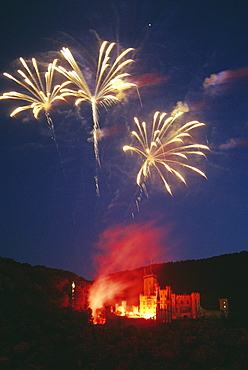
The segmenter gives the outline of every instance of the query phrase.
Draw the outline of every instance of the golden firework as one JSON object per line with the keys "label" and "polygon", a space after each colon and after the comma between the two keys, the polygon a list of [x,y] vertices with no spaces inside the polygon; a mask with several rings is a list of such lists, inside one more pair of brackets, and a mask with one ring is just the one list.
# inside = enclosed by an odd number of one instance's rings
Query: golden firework
{"label": "golden firework", "polygon": [[91,104],[93,123],[93,139],[95,156],[98,164],[100,165],[98,146],[99,118],[98,106],[100,105],[106,108],[120,100],[118,94],[127,89],[136,85],[124,80],[130,75],[124,70],[128,65],[133,62],[133,59],[126,59],[127,54],[129,54],[134,48],[129,48],[125,50],[113,61],[111,57],[111,52],[116,44],[104,41],[101,46],[99,52],[96,74],[93,89],[90,88],[85,77],[84,72],[79,66],[73,56],[69,48],[62,48],[61,52],[72,68],[71,72],[61,66],[55,68],[62,74],[73,84],[78,88],[78,90],[66,89],[61,90],[64,97],[70,95],[76,97],[75,105],[77,106],[82,102],[87,101]]}
{"label": "golden firework", "polygon": [[124,151],[132,151],[138,153],[142,159],[142,164],[139,170],[136,178],[136,182],[139,187],[143,186],[152,169],[155,169],[159,175],[167,191],[172,195],[171,188],[165,176],[167,172],[174,175],[181,181],[186,184],[186,181],[179,168],[187,168],[205,177],[207,176],[202,171],[195,167],[185,163],[191,155],[206,156],[201,150],[209,150],[209,146],[194,143],[193,138],[190,132],[195,129],[206,124],[196,121],[188,122],[176,130],[173,130],[173,124],[177,118],[184,113],[180,112],[173,116],[168,117],[166,113],[155,112],[151,126],[149,128],[145,122],[140,123],[137,117],[134,117],[134,121],[137,127],[138,131],[132,131],[132,134],[137,142],[137,145],[133,146],[125,145],[123,148]]}
{"label": "golden firework", "polygon": [[36,59],[32,58],[31,62],[31,67],[29,67],[27,62],[21,57],[20,61],[25,70],[24,71],[20,69],[17,71],[22,79],[20,80],[5,72],[3,75],[14,81],[26,90],[26,93],[13,91],[4,93],[0,98],[1,99],[10,99],[21,100],[30,104],[18,107],[11,112],[10,115],[12,117],[21,112],[30,109],[32,110],[35,119],[37,119],[41,111],[45,112],[48,124],[50,128],[51,120],[49,116],[49,112],[54,101],[57,100],[65,100],[61,94],[61,90],[70,83],[67,81],[59,85],[53,86],[54,73],[57,59],[54,59],[53,62],[48,64],[47,71],[43,74],[40,73]]}

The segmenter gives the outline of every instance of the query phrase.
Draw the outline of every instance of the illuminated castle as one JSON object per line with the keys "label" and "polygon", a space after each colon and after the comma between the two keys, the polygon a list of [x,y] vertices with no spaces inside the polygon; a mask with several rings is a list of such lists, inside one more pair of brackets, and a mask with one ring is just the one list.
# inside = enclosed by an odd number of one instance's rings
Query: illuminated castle
{"label": "illuminated castle", "polygon": [[139,298],[140,306],[139,312],[141,317],[149,318],[153,318],[161,322],[171,322],[172,319],[187,318],[198,318],[200,314],[200,293],[193,293],[186,295],[180,295],[173,293],[170,286],[166,286],[165,289],[161,289],[157,281],[157,277],[152,273],[148,274],[145,274],[143,278],[144,280],[144,294],[140,294]]}
{"label": "illuminated castle", "polygon": [[[104,307],[100,307],[96,310],[96,314],[94,317],[94,323],[99,324],[104,324],[108,320],[117,316],[125,316],[131,318],[140,318],[156,320],[158,322],[169,323],[173,320],[178,319],[189,318],[196,319],[202,317],[228,317],[228,299],[226,298],[219,299],[220,310],[207,310],[201,307],[200,302],[200,293],[196,292],[193,292],[189,294],[177,294],[173,293],[171,287],[167,286],[163,289],[161,289],[157,281],[157,277],[153,272],[147,273],[145,272],[143,276],[143,293],[139,294],[139,306],[134,305],[130,306],[126,300],[122,300],[121,305],[113,301]],[[88,309],[88,305],[87,302],[89,285],[87,284],[80,288],[77,286],[75,291],[75,284],[73,281],[72,288],[72,301],[75,309],[84,310]]]}
{"label": "illuminated castle", "polygon": [[200,293],[182,294],[177,294],[173,293],[170,286],[166,286],[165,289],[161,289],[157,281],[157,276],[152,272],[148,274],[145,273],[143,277],[143,294],[139,294],[139,307],[135,306],[129,307],[126,301],[122,301],[122,305],[115,304],[115,314],[123,316],[134,317],[138,317],[148,319],[153,319],[159,322],[170,322],[174,319],[187,318],[191,318],[195,319],[201,316],[202,313],[200,303]]}

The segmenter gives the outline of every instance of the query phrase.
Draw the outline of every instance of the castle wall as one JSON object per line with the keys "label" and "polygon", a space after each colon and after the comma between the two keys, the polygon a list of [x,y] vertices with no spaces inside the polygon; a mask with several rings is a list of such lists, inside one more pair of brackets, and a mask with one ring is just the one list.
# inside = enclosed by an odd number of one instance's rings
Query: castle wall
{"label": "castle wall", "polygon": [[148,318],[149,317],[156,317],[157,306],[157,302],[156,295],[140,295],[140,315],[141,315]]}

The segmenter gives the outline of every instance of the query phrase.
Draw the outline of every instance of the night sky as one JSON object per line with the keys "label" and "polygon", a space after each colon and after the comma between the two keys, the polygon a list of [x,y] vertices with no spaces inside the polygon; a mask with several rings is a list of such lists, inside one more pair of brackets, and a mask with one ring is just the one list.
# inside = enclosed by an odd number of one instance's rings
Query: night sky
{"label": "night sky", "polygon": [[[161,256],[152,262],[164,262],[203,258],[248,250],[248,167],[248,11],[244,1],[82,1],[23,1],[3,0],[0,6],[0,93],[20,90],[19,86],[1,75],[4,71],[14,75],[19,66],[17,59],[22,56],[26,60],[36,56],[38,61],[51,62],[63,46],[67,46],[84,60],[96,60],[100,40],[117,41],[123,48],[134,47],[134,63],[131,70],[132,80],[140,84],[141,106],[135,91],[129,91],[123,102],[100,112],[100,123],[105,137],[99,142],[101,166],[97,171],[99,177],[100,197],[96,195],[94,178],[96,169],[92,142],[89,141],[92,124],[90,107],[85,102],[78,110],[70,103],[56,104],[51,113],[54,122],[57,147],[43,115],[36,121],[29,111],[18,114],[15,118],[9,118],[10,111],[22,104],[18,101],[0,100],[0,205],[1,209],[0,256],[13,258],[17,261],[72,271],[88,279],[95,277],[95,257],[106,236],[126,233],[135,239],[140,231],[150,227],[161,236]],[[190,110],[184,116],[185,121],[195,119],[207,125],[197,131],[197,141],[208,145],[211,149],[205,160],[190,162],[206,173],[208,180],[189,171],[185,172],[188,187],[169,176],[173,198],[164,190],[161,182],[155,178],[147,182],[149,197],[143,196],[137,209],[135,202],[137,195],[135,177],[139,167],[138,157],[127,155],[122,151],[123,144],[131,144],[130,131],[134,129],[133,117],[150,122],[155,111],[171,112],[179,101],[187,104]],[[153,247],[151,242],[151,254],[145,249],[144,264],[151,262]]]}

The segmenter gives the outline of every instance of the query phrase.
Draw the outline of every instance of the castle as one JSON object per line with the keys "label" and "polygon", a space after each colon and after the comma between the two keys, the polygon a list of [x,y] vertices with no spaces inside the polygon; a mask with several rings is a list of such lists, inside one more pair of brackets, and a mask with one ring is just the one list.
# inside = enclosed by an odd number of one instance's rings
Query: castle
{"label": "castle", "polygon": [[187,318],[198,318],[200,314],[200,293],[182,294],[178,295],[178,294],[173,293],[170,286],[166,286],[165,289],[161,289],[157,281],[157,277],[152,273],[148,274],[145,274],[143,278],[144,280],[144,294],[140,294],[139,300],[140,304],[140,315],[143,316],[154,317],[157,321],[164,322],[171,322],[172,319]]}
{"label": "castle", "polygon": [[[110,317],[114,315],[121,316],[125,316],[131,318],[137,318],[152,319],[158,322],[169,323],[173,320],[178,319],[189,318],[196,319],[204,316],[207,317],[215,317],[228,316],[228,299],[224,298],[219,300],[220,307],[220,311],[211,311],[203,309],[200,304],[200,293],[196,292],[193,292],[189,294],[177,294],[173,293],[171,287],[167,286],[163,289],[160,287],[155,274],[151,272],[143,274],[143,294],[139,293],[139,306],[129,306],[127,301],[122,301],[121,305],[117,303],[113,306],[104,307],[97,309],[97,317],[94,318],[94,323],[103,324],[106,322],[106,316]],[[74,300],[74,308],[84,310],[88,308],[87,302],[88,286],[85,285],[79,299]],[[75,284],[72,287],[73,298],[74,296]],[[78,304],[79,300],[81,304]]]}
{"label": "castle", "polygon": [[170,286],[166,286],[165,289],[161,289],[157,281],[157,277],[153,272],[148,274],[144,274],[143,279],[143,294],[139,294],[139,307],[132,306],[129,310],[127,304],[124,300],[121,305],[115,304],[115,313],[130,317],[138,317],[148,319],[153,319],[159,322],[170,322],[174,319],[185,318],[196,318],[200,317],[201,308],[200,305],[200,293],[195,293],[180,295],[173,293]]}

